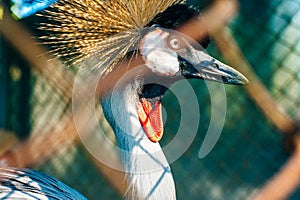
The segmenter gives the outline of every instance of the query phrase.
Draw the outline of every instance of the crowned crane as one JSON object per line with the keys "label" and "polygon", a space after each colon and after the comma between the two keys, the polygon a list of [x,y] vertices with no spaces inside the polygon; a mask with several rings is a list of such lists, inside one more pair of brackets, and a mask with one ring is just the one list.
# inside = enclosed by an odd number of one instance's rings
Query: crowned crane
{"label": "crowned crane", "polygon": [[[162,114],[160,101],[168,86],[174,82],[183,78],[205,79],[223,83],[240,85],[248,82],[244,76],[232,68],[210,56],[189,39],[173,30],[191,18],[199,15],[199,11],[195,8],[186,5],[184,0],[112,0],[108,1],[98,0],[60,0],[42,15],[50,19],[40,27],[50,34],[40,38],[53,46],[52,52],[58,57],[67,59],[71,63],[84,69],[88,69],[93,73],[101,73],[104,77],[113,73],[124,60],[132,60],[139,54],[142,58],[146,67],[154,77],[167,82],[167,86],[154,83],[144,84],[147,75],[134,77],[124,85],[114,88],[113,92],[108,90],[100,99],[105,117],[113,128],[119,146],[122,151],[121,155],[129,187],[126,195],[128,199],[176,199],[175,186],[170,167],[158,141],[162,138],[163,130]],[[33,198],[38,195],[49,198],[66,199],[84,199],[84,197],[79,197],[77,193],[60,182],[46,175],[31,170],[4,169],[0,170],[0,196],[9,197]],[[67,189],[67,196],[62,197],[56,196],[60,192],[64,193]],[[208,45],[207,39],[201,43],[204,48]]]}

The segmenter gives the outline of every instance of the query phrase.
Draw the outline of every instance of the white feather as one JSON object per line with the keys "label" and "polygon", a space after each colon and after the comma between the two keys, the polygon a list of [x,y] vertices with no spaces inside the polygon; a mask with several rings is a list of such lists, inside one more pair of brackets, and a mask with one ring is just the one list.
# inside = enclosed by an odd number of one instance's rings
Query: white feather
{"label": "white feather", "polygon": [[114,92],[102,99],[102,104],[103,110],[107,119],[110,123],[115,132],[117,138],[118,144],[121,149],[121,153],[125,168],[129,186],[127,194],[127,198],[132,199],[147,199],[152,200],[171,199],[176,199],[175,187],[171,171],[167,160],[161,148],[159,143],[153,143],[147,138],[141,126],[137,115],[136,104],[141,83],[140,81],[136,81],[133,83],[128,85],[123,88],[117,88]]}
{"label": "white feather", "polygon": [[159,28],[157,28],[153,31],[152,31],[145,35],[141,43],[140,47],[143,58],[147,67],[153,71],[155,73],[166,76],[172,76],[176,74],[179,70],[179,63],[177,53],[173,50],[168,47],[166,43],[166,41],[169,35],[170,34],[166,32]]}

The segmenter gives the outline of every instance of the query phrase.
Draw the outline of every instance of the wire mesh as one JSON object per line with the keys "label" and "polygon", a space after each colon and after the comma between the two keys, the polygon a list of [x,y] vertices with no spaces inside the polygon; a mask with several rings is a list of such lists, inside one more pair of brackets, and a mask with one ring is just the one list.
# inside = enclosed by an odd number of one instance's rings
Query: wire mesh
{"label": "wire mesh", "polygon": [[[201,114],[199,129],[193,143],[183,155],[171,165],[175,181],[178,199],[245,199],[261,187],[278,171],[288,158],[288,154],[283,148],[283,137],[273,124],[267,119],[258,107],[241,87],[226,86],[227,102],[218,102],[227,106],[226,122],[219,140],[213,150],[205,158],[199,159],[198,153],[209,124],[211,115],[211,100],[207,86],[204,82],[190,81],[198,98]],[[239,0],[240,8],[238,16],[230,23],[229,27],[247,59],[251,64],[255,71],[274,98],[294,119],[299,118],[300,94],[300,0],[251,1]],[[32,132],[37,133],[46,132],[56,125],[71,108],[71,102],[51,83],[38,71],[30,70],[28,65],[7,43],[1,42],[1,77],[8,76],[7,80],[1,78],[1,83],[5,81],[6,86],[0,93],[3,99],[0,103],[6,114],[0,115],[1,128],[13,131],[22,139]],[[70,141],[65,147],[60,149],[50,158],[34,167],[58,178],[59,178],[85,195],[88,199],[121,199],[120,195],[114,190],[100,174],[87,155],[82,146]],[[180,120],[179,105],[175,96],[168,91],[163,100],[163,104],[167,114],[165,135],[161,143],[163,147],[172,139],[177,131]],[[221,54],[213,41],[207,50],[211,55],[220,58]],[[289,199],[299,199],[300,192],[296,191]],[[192,113],[189,120],[193,121]],[[188,103],[188,95],[185,102]]]}
{"label": "wire mesh", "polygon": [[[284,150],[281,135],[245,93],[238,88],[229,86],[226,91],[227,95],[227,110],[226,123],[219,141],[216,147],[205,159],[199,160],[191,159],[190,164],[179,167],[176,164],[173,168],[175,176],[184,170],[187,174],[185,179],[178,181],[178,185],[186,184],[186,189],[179,194],[179,198],[184,198],[188,193],[190,187],[197,187],[194,198],[200,193],[201,199],[246,199],[249,195],[260,187],[281,168],[288,156]],[[280,105],[284,107],[292,117],[297,118],[299,114],[299,70],[297,46],[300,37],[297,17],[299,12],[299,1],[240,1],[240,11],[236,18],[229,26],[247,59],[252,65],[255,71]],[[212,44],[209,53],[221,56],[216,47]],[[191,177],[199,180],[199,184],[193,185],[188,181]],[[289,198],[294,199],[299,199],[298,191]],[[199,98],[203,99],[203,92],[198,92]],[[196,155],[196,147],[194,153],[185,153]],[[209,105],[209,101],[207,101],[204,105]],[[197,144],[199,149],[200,140]],[[198,174],[193,172],[198,170]],[[199,88],[198,84],[195,88]],[[204,118],[208,116],[204,114]],[[203,125],[207,124],[208,120]]]}
{"label": "wire mesh", "polygon": [[[31,69],[27,66],[25,66],[18,56],[13,59],[7,58],[17,65],[9,63],[1,69],[7,68],[9,78],[7,90],[7,100],[6,109],[7,118],[3,119],[6,122],[2,129],[10,130],[17,134],[20,140],[25,140],[23,133],[22,127],[28,124],[31,129],[26,134],[33,133],[30,137],[34,137],[37,135],[44,135],[63,120],[63,116],[70,111],[71,107],[69,99],[56,88],[56,86],[49,82],[44,75],[35,70],[31,70],[31,73],[22,73],[22,68]],[[52,157],[48,159],[42,159],[34,168],[52,175],[62,180],[66,183],[79,190],[89,199],[99,199],[99,195],[98,191],[101,191],[101,199],[116,199],[121,198],[115,190],[111,188],[107,182],[99,173],[87,155],[79,144],[75,143],[72,140],[56,151]],[[30,80],[30,92],[20,96],[19,92],[23,90],[24,86],[22,81],[20,81],[22,76],[26,76],[26,80]],[[24,109],[24,105],[30,107],[30,113],[26,115],[19,111]],[[37,148],[36,152],[24,152],[24,155],[30,153],[35,156],[39,151]],[[9,44],[0,46],[3,49],[10,49]],[[15,51],[11,50],[9,54],[16,55]],[[1,135],[3,140],[5,135]],[[56,84],[62,84],[60,82]]]}

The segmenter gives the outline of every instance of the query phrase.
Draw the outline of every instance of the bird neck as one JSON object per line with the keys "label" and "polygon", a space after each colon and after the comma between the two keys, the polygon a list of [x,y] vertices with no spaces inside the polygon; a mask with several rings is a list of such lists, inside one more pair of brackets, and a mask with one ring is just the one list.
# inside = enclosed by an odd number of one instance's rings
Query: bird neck
{"label": "bird neck", "polygon": [[117,89],[105,96],[102,100],[103,113],[114,130],[121,153],[124,166],[129,187],[128,188],[127,197],[131,199],[176,199],[174,182],[169,165],[159,143],[154,143],[149,140],[145,134],[140,124],[137,113],[136,103],[138,99],[138,92],[141,87],[141,82],[136,80],[132,83]]}

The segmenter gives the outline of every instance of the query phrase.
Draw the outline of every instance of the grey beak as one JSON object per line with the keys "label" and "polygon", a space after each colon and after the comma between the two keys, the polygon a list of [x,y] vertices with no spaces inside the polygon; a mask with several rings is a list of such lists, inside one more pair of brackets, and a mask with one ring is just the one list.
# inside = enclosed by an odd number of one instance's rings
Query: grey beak
{"label": "grey beak", "polygon": [[250,83],[246,77],[236,70],[210,56],[206,53],[204,51],[200,51],[195,49],[190,49],[190,51],[188,54],[184,53],[185,57],[179,56],[180,65],[181,73],[185,78],[192,79],[201,79],[219,82],[226,84],[239,85],[244,85]]}

